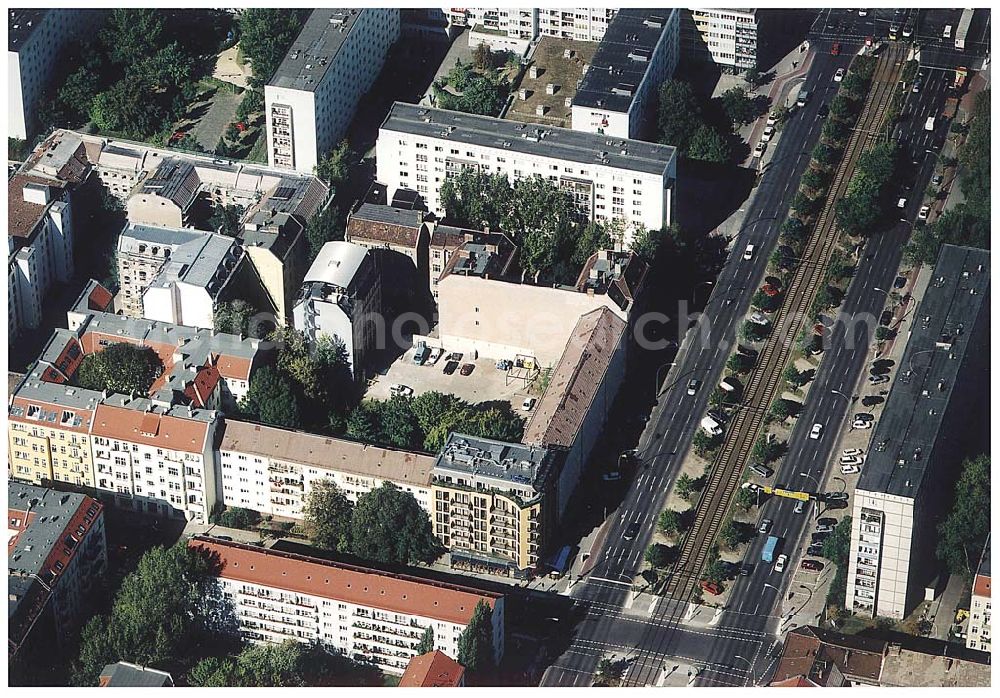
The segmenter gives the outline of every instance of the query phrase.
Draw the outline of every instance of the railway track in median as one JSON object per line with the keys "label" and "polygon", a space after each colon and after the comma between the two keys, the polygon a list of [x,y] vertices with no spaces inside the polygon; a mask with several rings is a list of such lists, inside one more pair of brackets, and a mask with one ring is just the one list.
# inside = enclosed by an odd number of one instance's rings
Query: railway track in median
{"label": "railway track in median", "polygon": [[708,556],[742,479],[744,466],[763,426],[766,413],[777,393],[796,338],[808,319],[808,309],[825,278],[829,260],[837,242],[834,207],[844,195],[859,159],[879,138],[887,109],[895,92],[904,63],[905,46],[893,43],[878,59],[869,92],[830,187],[828,196],[786,294],[786,299],[773,318],[772,329],[744,391],[744,400],[727,433],[726,440],[713,465],[708,483],[700,498],[694,522],[682,545],[681,552],[665,588],[665,593],[680,601],[690,599],[705,567]]}

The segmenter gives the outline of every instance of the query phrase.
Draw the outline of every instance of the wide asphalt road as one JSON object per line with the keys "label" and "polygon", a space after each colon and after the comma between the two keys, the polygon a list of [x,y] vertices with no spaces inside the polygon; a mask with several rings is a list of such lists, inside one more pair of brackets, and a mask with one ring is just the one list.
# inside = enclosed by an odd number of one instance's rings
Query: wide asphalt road
{"label": "wide asphalt road", "polygon": [[[661,395],[639,442],[640,467],[636,478],[618,509],[612,514],[602,546],[589,552],[591,565],[583,580],[571,589],[571,594],[590,609],[586,620],[578,627],[572,646],[545,672],[541,686],[589,685],[597,663],[603,654],[628,654],[622,647],[654,651],[653,657],[682,656],[703,662],[715,634],[730,634],[720,623],[701,630],[679,626],[676,620],[685,613],[684,605],[662,600],[652,617],[637,621],[624,617],[621,612],[629,597],[631,583],[649,543],[659,513],[720,376],[735,339],[735,333],[749,311],[750,299],[760,284],[799,179],[809,161],[809,153],[817,141],[823,122],[816,111],[835,94],[834,71],[850,63],[851,55],[830,56],[828,51],[816,55],[802,86],[814,93],[805,107],[796,111],[784,126],[737,237],[732,254],[719,275],[698,324],[685,334],[673,367],[667,375]],[[759,649],[762,632],[737,629],[734,641],[745,641],[752,656]],[[693,396],[687,394],[687,383],[692,377],[702,382]],[[749,261],[742,258],[747,244],[753,244],[756,250]],[[635,524],[638,530],[626,540],[626,531]]]}
{"label": "wide asphalt road", "polygon": [[[806,403],[789,440],[789,450],[774,481],[798,490],[817,491],[831,457],[831,449],[847,417],[860,410],[860,396],[855,390],[866,361],[871,336],[888,297],[884,289],[891,289],[911,227],[934,169],[935,157],[947,137],[947,125],[938,122],[933,132],[924,131],[925,118],[940,114],[954,72],[927,68],[921,93],[910,93],[903,108],[912,115],[897,128],[904,140],[908,159],[901,167],[911,179],[897,194],[908,199],[906,207],[898,210],[902,220],[890,230],[873,236],[862,249],[857,270],[830,336]],[[747,643],[732,639],[737,632],[783,634],[783,620],[773,615],[799,558],[797,554],[815,516],[817,503],[811,502],[803,514],[794,514],[794,500],[772,497],[761,506],[760,517],[774,521],[771,534],[783,538],[783,550],[790,555],[784,574],[774,573],[770,564],[759,562],[765,536],[759,536],[748,548],[746,561],[756,564],[752,576],[735,578],[730,604],[719,623],[731,629],[730,636],[717,638],[707,658],[707,666],[698,679],[698,685],[733,685],[733,673],[742,673],[747,683],[763,682],[774,661],[765,651],[753,661],[752,671],[734,656],[740,656]],[[809,430],[815,422],[825,426],[820,439],[809,439]]]}

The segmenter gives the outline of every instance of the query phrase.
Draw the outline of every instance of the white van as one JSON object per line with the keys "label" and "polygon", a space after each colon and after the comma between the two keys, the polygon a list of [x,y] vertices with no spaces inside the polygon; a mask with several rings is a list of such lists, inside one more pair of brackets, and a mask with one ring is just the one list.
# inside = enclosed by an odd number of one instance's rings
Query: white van
{"label": "white van", "polygon": [[934,131],[935,125],[935,117],[928,117],[925,123],[924,127],[926,131]]}
{"label": "white van", "polygon": [[943,38],[946,39],[950,39],[952,36],[952,25],[946,25],[943,32]]}
{"label": "white van", "polygon": [[710,435],[715,436],[723,433],[722,426],[714,419],[710,416],[705,416],[701,422],[701,427]]}

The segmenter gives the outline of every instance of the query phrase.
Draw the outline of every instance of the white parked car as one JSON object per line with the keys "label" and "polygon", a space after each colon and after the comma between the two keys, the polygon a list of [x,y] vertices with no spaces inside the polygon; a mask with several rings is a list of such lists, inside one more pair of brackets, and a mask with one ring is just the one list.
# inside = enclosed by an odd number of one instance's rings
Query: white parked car
{"label": "white parked car", "polygon": [[402,384],[392,384],[390,387],[390,395],[399,395],[405,397],[409,397],[414,394],[414,390],[410,387]]}
{"label": "white parked car", "polygon": [[521,409],[525,411],[529,411],[533,409],[537,401],[536,397],[526,397],[522,403]]}
{"label": "white parked car", "polygon": [[842,465],[840,468],[841,473],[845,475],[860,473],[860,469],[855,465]]}
{"label": "white parked car", "polygon": [[758,158],[762,157],[765,151],[767,146],[766,142],[760,141],[756,146],[753,152],[753,156]]}
{"label": "white parked car", "polygon": [[758,311],[754,311],[749,317],[750,322],[760,325],[767,325],[770,321],[767,316],[762,313]]}
{"label": "white parked car", "polygon": [[875,422],[869,420],[854,420],[852,424],[854,429],[871,429]]}
{"label": "white parked car", "polygon": [[899,198],[898,202],[897,203],[897,207],[901,209],[905,208],[907,202],[907,198]]}
{"label": "white parked car", "polygon": [[858,448],[849,448],[843,450],[843,456],[862,456],[865,450]]}
{"label": "white parked car", "polygon": [[814,440],[819,439],[822,433],[823,429],[823,425],[819,423],[815,423],[812,427],[809,436],[809,438]]}
{"label": "white parked car", "polygon": [[840,464],[843,466],[860,466],[865,462],[862,458],[855,456],[845,456],[840,458]]}
{"label": "white parked car", "polygon": [[917,217],[920,220],[927,220],[930,212],[930,206],[924,204],[919,210]]}
{"label": "white parked car", "polygon": [[761,139],[764,142],[769,142],[775,134],[775,130],[773,126],[767,126],[764,130]]}
{"label": "white parked car", "polygon": [[766,126],[771,127],[775,126],[777,123],[777,117],[773,111],[768,116],[766,122]]}
{"label": "white parked car", "polygon": [[845,75],[845,69],[841,67],[842,68],[838,68],[834,75],[833,80],[836,82],[841,82]]}
{"label": "white parked car", "polygon": [[778,556],[774,566],[774,572],[778,573],[782,573],[785,569],[787,561],[787,554],[782,554]]}

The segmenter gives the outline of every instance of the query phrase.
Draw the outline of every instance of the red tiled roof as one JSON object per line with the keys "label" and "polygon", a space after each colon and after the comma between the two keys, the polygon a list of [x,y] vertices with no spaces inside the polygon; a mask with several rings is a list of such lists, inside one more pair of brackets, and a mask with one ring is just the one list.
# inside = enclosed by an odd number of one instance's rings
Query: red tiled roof
{"label": "red tiled roof", "polygon": [[218,577],[371,607],[445,621],[461,625],[467,624],[478,602],[482,600],[492,608],[500,595],[494,593],[411,576],[407,576],[289,553],[263,549],[201,537],[193,537],[188,546],[218,556]]}
{"label": "red tiled roof", "polygon": [[113,295],[105,288],[100,284],[95,284],[91,292],[88,297],[88,310],[104,311],[111,306],[113,299]]}
{"label": "red tiled roof", "polygon": [[409,663],[398,685],[400,687],[456,687],[461,685],[465,670],[462,665],[439,650],[435,650],[412,658]]}
{"label": "red tiled roof", "polygon": [[98,436],[193,453],[201,453],[204,449],[208,433],[208,424],[199,420],[187,419],[155,412],[143,412],[132,409],[103,404],[97,406],[91,434]]}
{"label": "red tiled roof", "polygon": [[184,391],[184,395],[190,400],[193,406],[200,408],[204,407],[215,390],[220,380],[220,375],[218,370],[213,366],[207,366],[199,369],[194,379],[187,384]]}
{"label": "red tiled roof", "polygon": [[977,574],[975,578],[972,594],[976,596],[991,598],[991,577]]}
{"label": "red tiled roof", "polygon": [[215,366],[223,377],[230,379],[249,380],[252,364],[251,360],[246,358],[223,354],[214,354],[213,357]]}

